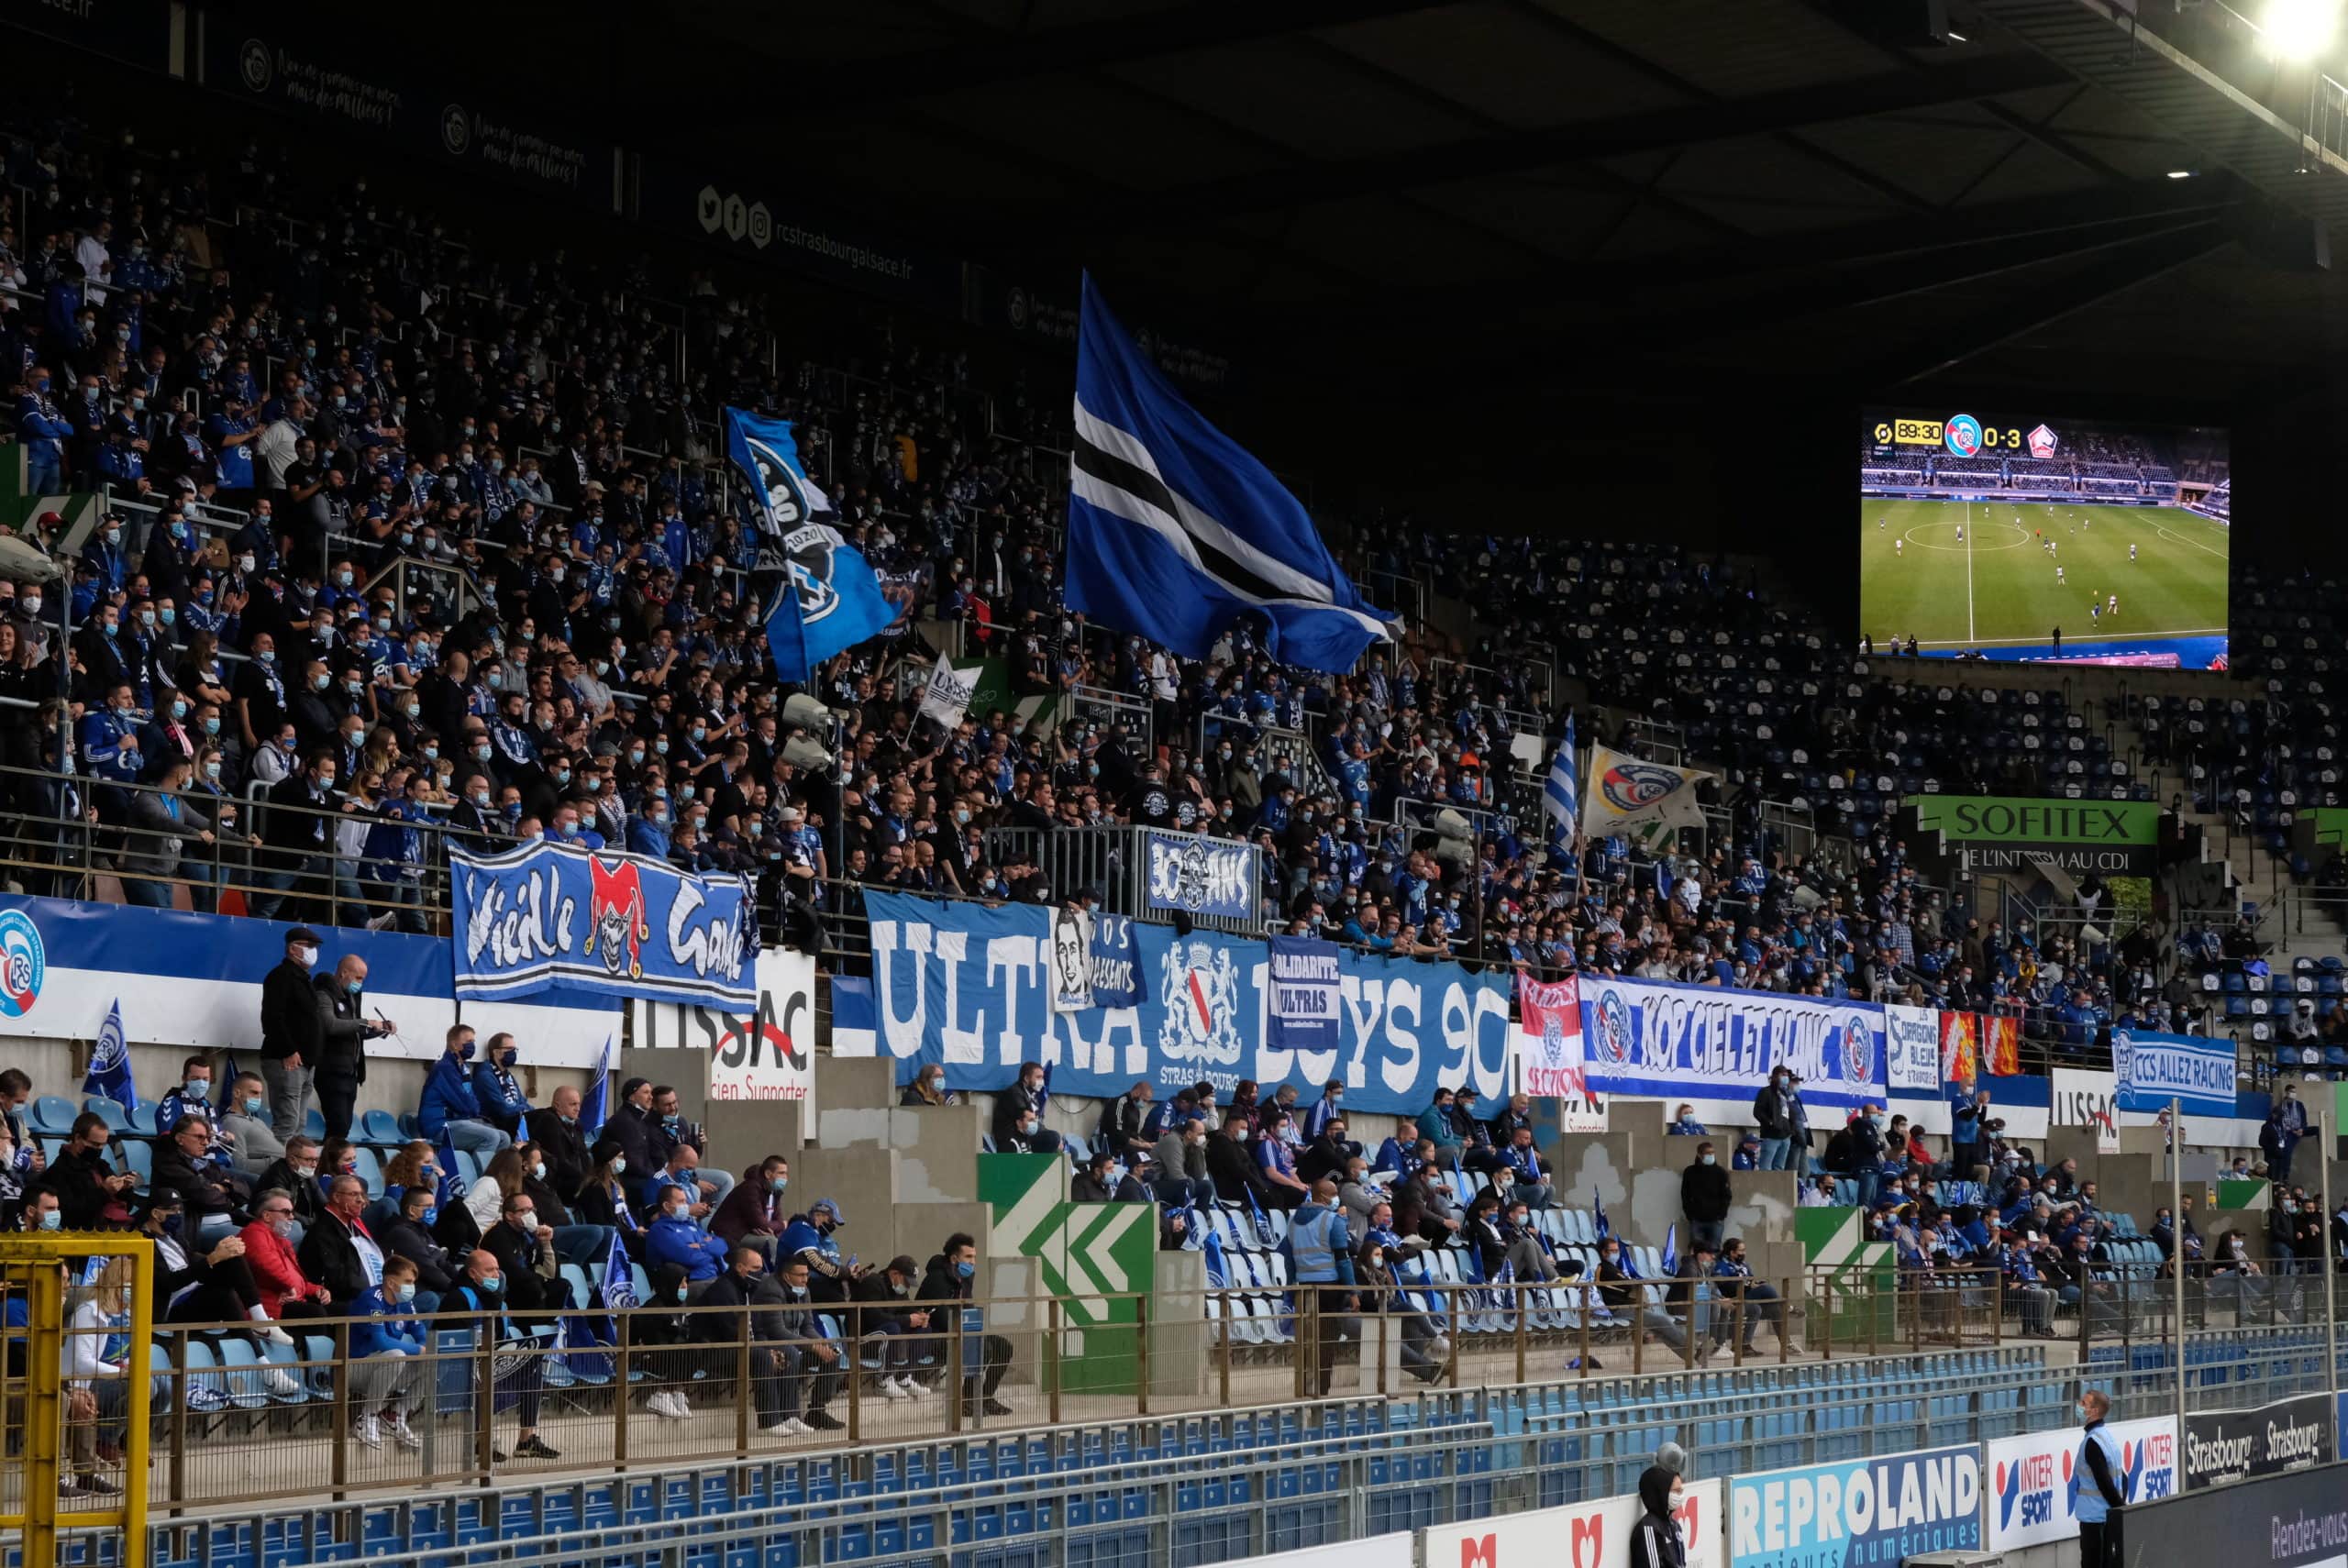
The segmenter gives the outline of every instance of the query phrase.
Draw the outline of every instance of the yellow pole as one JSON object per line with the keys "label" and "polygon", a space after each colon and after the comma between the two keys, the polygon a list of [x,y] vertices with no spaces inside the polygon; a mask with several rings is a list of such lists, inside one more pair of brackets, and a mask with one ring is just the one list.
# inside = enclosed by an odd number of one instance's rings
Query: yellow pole
{"label": "yellow pole", "polygon": [[58,1502],[61,1478],[61,1452],[64,1424],[62,1361],[63,1335],[63,1278],[58,1264],[36,1263],[25,1283],[28,1311],[23,1554],[25,1568],[55,1568]]}

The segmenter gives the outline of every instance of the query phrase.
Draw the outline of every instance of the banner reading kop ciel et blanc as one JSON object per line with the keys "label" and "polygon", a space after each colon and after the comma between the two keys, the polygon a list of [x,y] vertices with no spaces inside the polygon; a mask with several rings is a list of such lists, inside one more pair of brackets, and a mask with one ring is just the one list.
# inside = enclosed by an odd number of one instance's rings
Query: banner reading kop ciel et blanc
{"label": "banner reading kop ciel et blanc", "polygon": [[1009,1083],[1024,1059],[1051,1066],[1056,1092],[1112,1097],[1146,1079],[1164,1096],[1205,1078],[1225,1092],[1242,1077],[1256,1080],[1266,1096],[1285,1081],[1310,1098],[1332,1077],[1346,1081],[1352,1108],[1410,1114],[1426,1109],[1437,1087],[1471,1083],[1488,1098],[1506,1091],[1510,1030],[1506,978],[1470,975],[1457,965],[1381,959],[1339,950],[1334,1048],[1314,1050],[1273,1044],[1268,1015],[1272,988],[1268,944],[1202,930],[1180,937],[1168,926],[1131,924],[1139,1004],[1055,1012],[1052,1008],[1051,911],[1036,905],[988,906],[869,891],[873,970],[869,1010],[855,988],[835,988],[834,1052],[841,1055],[877,1053],[896,1059],[899,1081],[909,1081],[923,1063],[942,1063],[949,1088],[994,1090]]}
{"label": "banner reading kop ciel et blanc", "polygon": [[1773,1068],[1784,1064],[1800,1077],[1803,1099],[1813,1107],[1850,1108],[1886,1097],[1884,1009],[1874,1004],[1584,976],[1581,982],[1583,1046],[1590,1085],[1601,1093],[1664,1099],[1750,1097],[1767,1082]]}
{"label": "banner reading kop ciel et blanc", "polygon": [[496,999],[553,990],[675,1001],[739,1013],[756,1009],[755,949],[746,929],[745,889],[740,878],[692,876],[664,862],[626,853],[590,852],[541,842],[484,858],[451,846],[455,993],[460,998]]}

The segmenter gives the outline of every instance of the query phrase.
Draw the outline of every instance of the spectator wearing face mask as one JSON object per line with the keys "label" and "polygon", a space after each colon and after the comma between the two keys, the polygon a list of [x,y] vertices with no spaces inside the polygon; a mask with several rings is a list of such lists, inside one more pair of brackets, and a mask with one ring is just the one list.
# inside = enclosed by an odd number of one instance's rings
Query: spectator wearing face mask
{"label": "spectator wearing face mask", "polygon": [[931,1327],[932,1312],[914,1306],[913,1297],[923,1271],[910,1255],[900,1254],[881,1269],[857,1282],[853,1289],[855,1333],[880,1342],[882,1370],[873,1387],[886,1399],[903,1401],[925,1397],[932,1392],[916,1378],[914,1368],[925,1341],[920,1337]]}
{"label": "spectator wearing face mask", "polygon": [[444,1053],[429,1069],[417,1121],[423,1136],[437,1143],[445,1137],[452,1147],[486,1158],[510,1143],[509,1135],[486,1121],[473,1086],[470,1065],[476,1054],[475,1031],[461,1023],[449,1029]]}
{"label": "spectator wearing face mask", "polygon": [[[959,1376],[964,1417],[1013,1415],[1013,1408],[995,1397],[1012,1359],[1013,1344],[1002,1336],[985,1332],[983,1320],[972,1306],[977,1254],[972,1236],[958,1231],[947,1237],[940,1252],[926,1264],[916,1300],[939,1304],[932,1309],[932,1332],[947,1325],[946,1313],[958,1311],[962,1315],[964,1338],[978,1337],[978,1353],[968,1359],[978,1366],[976,1373],[949,1370],[948,1376]],[[942,1336],[933,1342],[941,1361],[952,1341]]]}
{"label": "spectator wearing face mask", "polygon": [[1728,1173],[1719,1165],[1715,1145],[1708,1140],[1699,1144],[1696,1158],[1683,1170],[1680,1192],[1683,1214],[1689,1222],[1691,1239],[1718,1249],[1724,1237],[1725,1221],[1731,1199],[1731,1185]]}
{"label": "spectator wearing face mask", "polygon": [[1202,1119],[1185,1117],[1168,1122],[1155,1144],[1155,1161],[1150,1170],[1159,1202],[1207,1209],[1214,1204],[1217,1191],[1210,1174],[1206,1124]]}
{"label": "spectator wearing face mask", "polygon": [[261,1075],[269,1088],[271,1125],[281,1143],[303,1130],[320,1041],[320,1028],[311,976],[318,956],[319,937],[307,927],[295,926],[285,933],[283,960],[263,978],[260,1016],[262,1037],[259,1056]]}
{"label": "spectator wearing face mask", "polygon": [[[511,1344],[526,1337],[521,1324],[506,1313],[508,1281],[496,1256],[483,1248],[467,1254],[463,1275],[441,1304],[443,1312],[470,1314],[472,1331],[493,1344]],[[543,1359],[536,1355],[513,1357],[511,1370],[496,1380],[495,1395],[514,1397],[519,1426],[513,1454],[517,1458],[555,1459],[561,1457],[537,1431],[543,1393]],[[502,1445],[492,1444],[493,1463],[505,1463],[507,1455]],[[458,1327],[444,1318],[434,1325],[436,1332]],[[504,1406],[501,1397],[491,1403],[493,1410]]]}
{"label": "spectator wearing face mask", "polygon": [[474,1094],[483,1120],[512,1138],[523,1137],[525,1122],[532,1109],[517,1075],[519,1049],[511,1033],[501,1032],[491,1036],[480,1060],[474,1065],[471,1077]]}
{"label": "spectator wearing face mask", "polygon": [[1667,1131],[1671,1135],[1690,1136],[1704,1136],[1708,1131],[1705,1125],[1696,1118],[1692,1106],[1683,1103],[1678,1107],[1674,1121]]}
{"label": "spectator wearing face mask", "polygon": [[789,1160],[779,1154],[770,1154],[757,1165],[746,1169],[741,1179],[709,1220],[709,1230],[737,1252],[748,1246],[764,1254],[770,1275],[780,1259],[776,1249],[790,1220],[785,1195],[790,1185]]}
{"label": "spectator wearing face mask", "polygon": [[809,1270],[809,1288],[817,1302],[845,1302],[854,1284],[867,1274],[871,1266],[844,1256],[834,1236],[847,1222],[839,1204],[828,1198],[822,1198],[787,1225],[776,1250],[786,1265],[793,1259],[803,1259]]}
{"label": "spectator wearing face mask", "polygon": [[1058,1153],[1063,1143],[1058,1134],[1043,1126],[1046,1093],[1044,1070],[1039,1063],[1023,1062],[1016,1080],[996,1096],[991,1129],[999,1150],[1013,1143],[1035,1152]]}
{"label": "spectator wearing face mask", "polygon": [[276,1188],[291,1194],[299,1241],[316,1221],[325,1208],[326,1198],[316,1179],[319,1168],[320,1144],[305,1134],[298,1134],[286,1143],[283,1154],[254,1176],[253,1186],[256,1192]]}
{"label": "spectator wearing face mask", "polygon": [[284,1156],[285,1144],[278,1139],[271,1122],[265,1084],[257,1073],[242,1073],[230,1085],[227,1099],[222,1108],[217,1125],[227,1144],[231,1165],[247,1176],[257,1176]]}
{"label": "spectator wearing face mask", "polygon": [[1774,1069],[1769,1083],[1755,1095],[1753,1110],[1761,1143],[1760,1170],[1807,1169],[1807,1156],[1798,1157],[1797,1151],[1806,1151],[1810,1141],[1806,1111],[1800,1096],[1799,1080],[1786,1066]]}

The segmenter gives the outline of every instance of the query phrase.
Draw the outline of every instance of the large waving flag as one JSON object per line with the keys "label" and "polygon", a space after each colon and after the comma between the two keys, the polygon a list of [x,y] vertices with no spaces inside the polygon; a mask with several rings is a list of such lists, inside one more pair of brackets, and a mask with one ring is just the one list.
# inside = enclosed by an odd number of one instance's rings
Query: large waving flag
{"label": "large waving flag", "polygon": [[1713,776],[1698,769],[1651,763],[1594,745],[1589,766],[1589,789],[1584,803],[1586,830],[1591,838],[1614,835],[1648,823],[1669,829],[1703,826],[1701,809],[1695,796],[1698,784]]}
{"label": "large waving flag", "polygon": [[127,1043],[118,997],[113,1001],[98,1032],[83,1091],[85,1096],[102,1096],[133,1110],[139,1103],[127,1057]]}
{"label": "large waving flag", "polygon": [[1569,712],[1566,719],[1563,736],[1545,784],[1544,801],[1545,817],[1557,824],[1553,842],[1568,845],[1578,829],[1579,818],[1579,789],[1577,767],[1577,750],[1573,717]]}
{"label": "large waving flag", "polygon": [[790,422],[769,419],[729,407],[725,411],[728,458],[749,489],[752,519],[766,537],[766,555],[780,558],[788,591],[781,591],[764,626],[777,674],[787,681],[811,680],[814,667],[885,629],[896,616],[865,558],[831,525],[815,520],[815,513],[831,510],[827,497],[807,477],[800,462]]}
{"label": "large waving flag", "polygon": [[1191,409],[1125,333],[1088,276],[1083,282],[1068,534],[1067,604],[1108,625],[1141,634],[1183,656],[1204,658],[1234,615],[1252,610],[1268,618],[1270,652],[1285,661],[1332,673],[1350,669],[1368,644],[1388,638],[1392,617],[1368,605],[1324,544],[1304,508],[1264,465]]}

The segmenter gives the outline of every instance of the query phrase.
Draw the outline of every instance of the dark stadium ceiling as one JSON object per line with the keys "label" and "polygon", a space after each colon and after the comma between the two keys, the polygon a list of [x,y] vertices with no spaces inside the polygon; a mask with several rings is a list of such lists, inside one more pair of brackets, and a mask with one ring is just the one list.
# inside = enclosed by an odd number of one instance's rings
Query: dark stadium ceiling
{"label": "dark stadium ceiling", "polygon": [[1142,0],[676,0],[648,39],[640,14],[613,11],[604,69],[623,79],[665,51],[694,82],[688,113],[670,116],[671,146],[754,167],[783,159],[807,194],[881,225],[949,234],[961,255],[1065,279],[1083,261],[1120,291],[1235,337],[1304,348],[1375,346],[1398,365],[1461,364],[1539,377],[1556,367],[1667,385],[1756,362],[1868,387],[2078,381],[2084,359],[2117,388],[2186,383],[2204,401],[2284,395],[2348,346],[2342,285],[2303,265],[2311,212],[2348,201],[2348,175],[2326,170],[2292,190],[2292,143],[2124,32],[2110,0],[1952,0],[1956,39],[1933,47],[1881,35],[1907,0],[1227,0],[1218,5]]}

